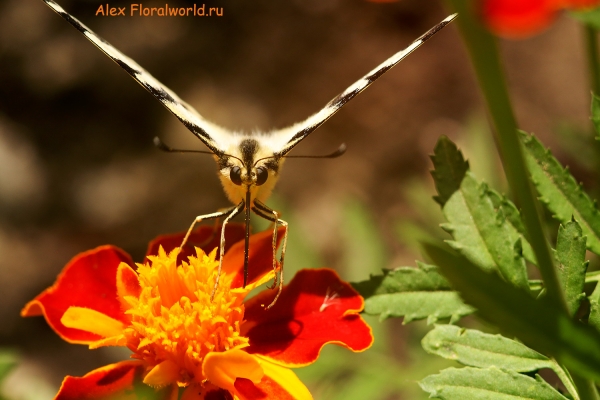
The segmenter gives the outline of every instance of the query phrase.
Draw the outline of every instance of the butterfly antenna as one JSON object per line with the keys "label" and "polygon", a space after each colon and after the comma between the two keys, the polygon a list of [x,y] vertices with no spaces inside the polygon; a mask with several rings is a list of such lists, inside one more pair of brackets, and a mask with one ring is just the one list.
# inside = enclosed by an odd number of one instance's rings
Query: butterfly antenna
{"label": "butterfly antenna", "polygon": [[333,152],[328,154],[322,155],[293,155],[289,156],[287,155],[283,156],[279,155],[275,155],[261,158],[255,161],[254,165],[263,160],[273,158],[277,159],[284,158],[311,158],[315,159],[326,158],[336,158],[346,153],[347,147],[345,143],[343,143]]}
{"label": "butterfly antenna", "polygon": [[201,150],[178,149],[175,149],[167,145],[163,142],[161,141],[159,137],[154,137],[153,140],[153,144],[160,150],[164,152],[175,153],[194,153],[209,154],[214,155],[215,153],[211,151]]}
{"label": "butterfly antenna", "polygon": [[342,143],[334,152],[328,154],[322,155],[287,155],[282,158],[336,158],[341,156],[346,153],[347,148],[346,144]]}

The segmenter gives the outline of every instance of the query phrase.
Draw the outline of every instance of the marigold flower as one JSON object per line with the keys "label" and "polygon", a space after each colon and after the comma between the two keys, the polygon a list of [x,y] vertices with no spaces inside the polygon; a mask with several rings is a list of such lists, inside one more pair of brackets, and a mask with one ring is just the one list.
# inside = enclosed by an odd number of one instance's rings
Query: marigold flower
{"label": "marigold flower", "polygon": [[522,38],[533,35],[540,32],[549,26],[557,17],[562,9],[590,9],[599,5],[600,1],[596,0],[483,0],[481,3],[481,13],[483,19],[491,31],[496,35],[508,38]]}
{"label": "marigold flower", "polygon": [[[91,399],[152,398],[173,400],[278,399],[312,399],[309,391],[290,369],[314,363],[325,343],[335,343],[356,352],[369,348],[373,340],[370,328],[358,314],[363,308],[364,300],[331,269],[309,269],[300,271],[283,290],[279,299],[271,309],[264,308],[276,295],[276,291],[266,290],[245,302],[248,292],[273,278],[271,231],[251,236],[248,285],[243,289],[244,242],[238,242],[225,250],[222,273],[217,290],[211,300],[218,265],[217,248],[207,253],[207,248],[214,248],[214,239],[200,248],[178,249],[174,243],[181,243],[182,234],[160,237],[150,244],[146,263],[135,266],[128,254],[113,246],[104,246],[79,254],[63,270],[55,283],[26,305],[22,311],[23,316],[43,315],[54,330],[68,342],[88,345],[92,349],[104,346],[127,346],[132,352],[131,359],[97,369],[81,377],[66,377],[55,399]],[[203,243],[212,236],[210,227],[203,227],[190,238],[190,243]],[[233,224],[226,232],[228,240],[243,238],[243,230]]]}

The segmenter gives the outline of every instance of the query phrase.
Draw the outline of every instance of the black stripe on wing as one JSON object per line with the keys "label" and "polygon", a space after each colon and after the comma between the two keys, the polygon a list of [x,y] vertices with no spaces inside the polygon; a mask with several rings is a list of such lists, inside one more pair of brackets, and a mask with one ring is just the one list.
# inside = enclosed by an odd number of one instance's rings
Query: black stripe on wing
{"label": "black stripe on wing", "polygon": [[396,65],[457,17],[457,13],[448,17],[422,35],[414,41],[405,49],[395,54],[359,80],[333,99],[321,110],[304,121],[286,129],[273,133],[274,135],[281,134],[290,134],[290,129],[292,135],[284,146],[276,155],[283,156],[326,121],[348,102],[365,89],[386,72]]}
{"label": "black stripe on wing", "polygon": [[195,135],[212,151],[217,155],[222,155],[223,151],[218,144],[218,142],[206,131],[221,132],[223,130],[200,116],[195,109],[186,103],[173,92],[157,80],[137,63],[122,53],[105,40],[92,31],[80,21],[65,11],[62,7],[52,0],[43,0],[46,4],[62,17],[91,41],[97,47],[131,76],[164,105],[170,111]]}

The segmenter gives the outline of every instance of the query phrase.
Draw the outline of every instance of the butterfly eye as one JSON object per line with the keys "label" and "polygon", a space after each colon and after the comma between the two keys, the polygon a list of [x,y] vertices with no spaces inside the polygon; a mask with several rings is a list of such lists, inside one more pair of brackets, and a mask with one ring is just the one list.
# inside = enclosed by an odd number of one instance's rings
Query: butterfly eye
{"label": "butterfly eye", "polygon": [[261,166],[257,168],[256,173],[257,173],[256,184],[257,185],[259,186],[264,184],[267,180],[268,176],[268,172],[266,168]]}
{"label": "butterfly eye", "polygon": [[230,169],[230,179],[234,184],[238,186],[242,184],[241,173],[241,168],[237,166],[234,166],[234,167]]}

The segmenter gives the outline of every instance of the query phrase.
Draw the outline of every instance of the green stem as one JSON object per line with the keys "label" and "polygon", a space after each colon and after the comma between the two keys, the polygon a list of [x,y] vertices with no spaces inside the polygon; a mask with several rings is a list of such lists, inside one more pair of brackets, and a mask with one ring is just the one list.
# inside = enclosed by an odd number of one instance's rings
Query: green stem
{"label": "green stem", "polygon": [[598,50],[598,41],[596,29],[586,24],[584,24],[585,37],[587,50],[590,81],[590,83],[593,93],[599,95],[600,93],[600,62]]}
{"label": "green stem", "polygon": [[536,256],[548,297],[557,304],[557,308],[567,311],[565,299],[556,271],[548,242],[542,226],[538,202],[526,167],[523,149],[518,136],[516,120],[512,109],[507,90],[495,39],[481,26],[473,12],[476,4],[473,0],[447,0],[459,15],[457,22],[461,30],[480,84],[494,127],[500,155],[510,188],[522,210],[523,219],[529,234],[529,239]]}
{"label": "green stem", "polygon": [[550,368],[555,372],[567,390],[574,400],[581,400],[575,384],[572,377],[569,373],[567,369],[562,367],[555,359],[551,359],[551,364]]}
{"label": "green stem", "polygon": [[554,359],[552,359],[550,368],[555,372],[573,398],[575,400],[585,399],[592,400],[599,400],[598,393],[595,385],[592,381],[585,379],[573,374],[569,374],[568,370],[562,366]]}

